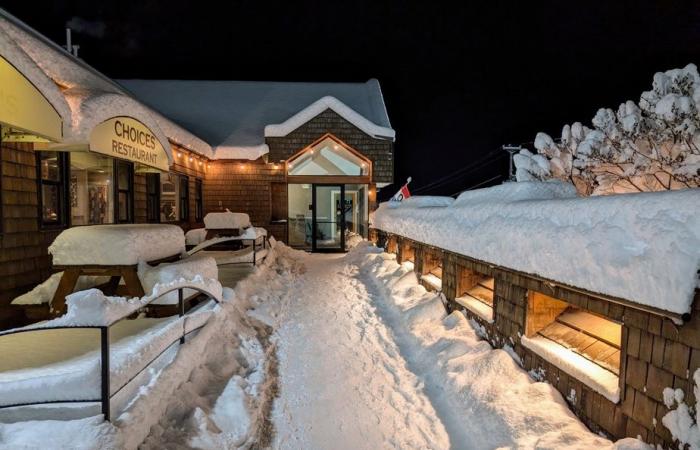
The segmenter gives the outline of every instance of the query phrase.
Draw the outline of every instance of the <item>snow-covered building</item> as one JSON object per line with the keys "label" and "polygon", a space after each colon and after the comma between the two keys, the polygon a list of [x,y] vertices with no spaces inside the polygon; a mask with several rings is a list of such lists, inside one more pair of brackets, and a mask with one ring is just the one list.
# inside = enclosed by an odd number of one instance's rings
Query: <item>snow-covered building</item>
{"label": "snow-covered building", "polygon": [[378,81],[373,79],[363,83],[303,83],[220,81],[120,80],[121,84],[143,102],[203,139],[211,146],[213,154],[205,181],[205,211],[216,211],[226,207],[232,210],[248,212],[256,226],[265,226],[276,236],[295,247],[316,251],[343,250],[346,231],[366,236],[368,213],[375,201],[377,189],[393,182],[393,142],[395,134],[391,127]]}
{"label": "snow-covered building", "polygon": [[45,280],[54,272],[48,247],[63,229],[81,225],[131,223],[173,223],[187,229],[203,227],[206,213],[229,210],[249,214],[253,226],[264,227],[277,239],[308,250],[344,250],[346,232],[368,235],[368,215],[376,200],[376,190],[393,182],[393,134],[378,81],[355,83],[296,83],[112,80],[9,14],[0,9],[0,144],[2,159],[0,245],[0,327],[19,318],[8,303]]}
{"label": "snow-covered building", "polygon": [[674,396],[693,405],[695,397],[693,375],[700,367],[700,291],[697,284],[700,265],[700,195],[698,189],[578,198],[574,186],[561,183],[523,182],[464,192],[457,200],[438,198],[410,198],[399,205],[384,204],[373,214],[371,238],[380,246],[397,255],[397,260],[414,270],[426,288],[443,292],[448,309],[464,311],[493,346],[509,349],[533,377],[553,384],[588,427],[616,438],[640,436],[644,441],[670,448],[677,437],[669,432],[680,428],[673,421],[682,414],[668,414],[674,404]]}

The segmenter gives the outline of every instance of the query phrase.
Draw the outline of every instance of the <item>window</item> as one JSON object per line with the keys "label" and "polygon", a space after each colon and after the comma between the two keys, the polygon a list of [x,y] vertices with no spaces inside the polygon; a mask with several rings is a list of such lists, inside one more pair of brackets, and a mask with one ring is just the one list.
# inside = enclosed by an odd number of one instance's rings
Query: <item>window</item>
{"label": "window", "polygon": [[203,184],[202,179],[196,178],[195,181],[195,221],[200,223],[203,219]]}
{"label": "window", "polygon": [[39,185],[39,202],[41,214],[41,225],[47,227],[59,227],[68,225],[67,186],[66,178],[67,154],[60,152],[51,152],[41,151],[37,153],[37,163],[39,175],[38,179]]}
{"label": "window", "polygon": [[152,223],[156,223],[160,222],[160,173],[146,173],[146,195],[147,217],[147,222]]}
{"label": "window", "polygon": [[423,263],[421,281],[422,279],[424,285],[430,289],[439,291],[442,290],[442,268],[443,262],[442,255],[434,249],[430,248],[424,248],[423,253]]}
{"label": "window", "polygon": [[114,163],[116,175],[115,203],[116,207],[116,218],[115,222],[120,223],[133,223],[133,163],[116,159]]}
{"label": "window", "polygon": [[180,184],[179,191],[179,221],[189,221],[189,178],[185,176],[179,176],[179,183]]}
{"label": "window", "polygon": [[289,161],[287,165],[289,175],[296,176],[360,176],[369,174],[369,163],[341,143],[337,140],[329,136],[323,139],[304,152]]}
{"label": "window", "polygon": [[411,243],[407,241],[402,239],[400,242],[401,248],[401,262],[414,262],[415,256],[415,248]]}
{"label": "window", "polygon": [[114,160],[108,157],[88,152],[73,152],[70,156],[70,197],[71,225],[107,224],[114,222],[114,201],[113,186]]}
{"label": "window", "polygon": [[455,301],[475,315],[489,323],[493,322],[494,290],[494,278],[459,265],[457,267],[457,296]]}
{"label": "window", "polygon": [[529,291],[526,327],[526,336],[531,339],[545,339],[551,344],[556,344],[614,374],[619,376],[620,362],[621,325],[602,317],[576,307],[556,298],[551,297],[539,292]]}
{"label": "window", "polygon": [[160,216],[161,222],[170,222],[185,221],[189,219],[189,181],[188,177],[172,173],[162,173],[160,177]]}

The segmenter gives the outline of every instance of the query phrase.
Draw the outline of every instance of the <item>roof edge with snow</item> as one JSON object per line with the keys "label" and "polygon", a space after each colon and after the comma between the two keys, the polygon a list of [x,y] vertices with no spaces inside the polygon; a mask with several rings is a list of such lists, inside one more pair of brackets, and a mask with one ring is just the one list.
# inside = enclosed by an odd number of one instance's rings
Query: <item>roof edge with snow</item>
{"label": "roof edge with snow", "polygon": [[376,138],[395,140],[395,131],[390,128],[380,126],[372,122],[333,96],[325,96],[310,105],[297,113],[282,123],[266,125],[264,131],[265,137],[282,137],[286,136],[312,119],[327,109],[331,109],[346,120],[367,134]]}

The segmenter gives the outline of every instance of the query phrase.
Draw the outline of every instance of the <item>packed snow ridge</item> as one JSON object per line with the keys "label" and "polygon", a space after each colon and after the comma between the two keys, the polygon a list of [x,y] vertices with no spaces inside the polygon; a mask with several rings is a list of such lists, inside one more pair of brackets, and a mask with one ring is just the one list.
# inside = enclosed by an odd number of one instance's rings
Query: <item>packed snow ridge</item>
{"label": "packed snow ridge", "polygon": [[619,298],[678,314],[689,313],[698,281],[697,274],[700,263],[700,191],[696,189],[590,197],[576,197],[574,188],[569,184],[554,181],[506,183],[502,185],[463,193],[452,204],[411,198],[404,204],[382,204],[372,217],[373,227],[489,263],[543,277],[560,283]]}

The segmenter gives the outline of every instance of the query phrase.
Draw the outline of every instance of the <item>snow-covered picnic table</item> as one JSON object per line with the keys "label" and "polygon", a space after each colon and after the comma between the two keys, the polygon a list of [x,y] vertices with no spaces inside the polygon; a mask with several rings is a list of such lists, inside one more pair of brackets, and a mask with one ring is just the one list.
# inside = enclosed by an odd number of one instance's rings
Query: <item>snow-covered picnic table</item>
{"label": "snow-covered picnic table", "polygon": [[[80,276],[107,276],[111,278],[104,288],[110,294],[117,293],[118,289],[123,289],[120,293],[139,298],[146,293],[136,271],[140,262],[157,262],[178,260],[185,250],[185,242],[183,230],[176,225],[154,224],[121,224],[117,225],[95,225],[70,228],[61,232],[48,249],[53,258],[54,269],[64,270],[50,306],[52,313],[59,314],[65,312],[65,297],[73,291]],[[123,278],[125,287],[120,288],[119,283]]]}

